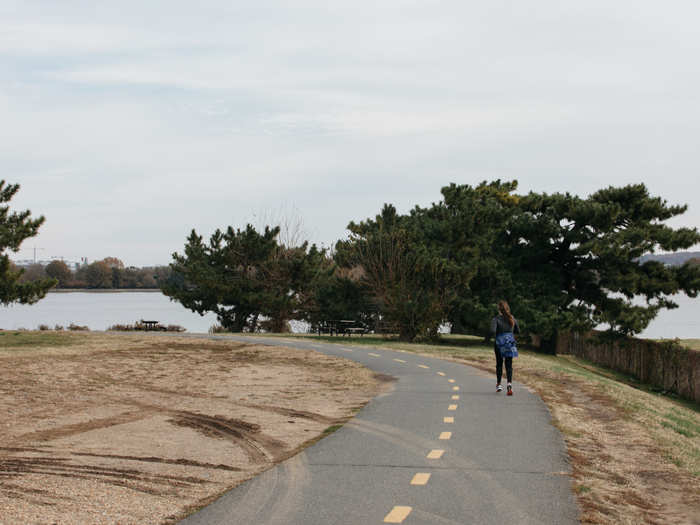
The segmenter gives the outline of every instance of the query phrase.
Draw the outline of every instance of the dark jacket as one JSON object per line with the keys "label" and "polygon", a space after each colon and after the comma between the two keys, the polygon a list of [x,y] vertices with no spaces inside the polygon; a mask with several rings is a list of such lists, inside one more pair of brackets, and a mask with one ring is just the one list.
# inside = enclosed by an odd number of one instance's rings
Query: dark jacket
{"label": "dark jacket", "polygon": [[506,332],[512,332],[516,334],[520,332],[518,324],[516,319],[513,327],[512,328],[507,318],[503,315],[499,314],[492,319],[491,324],[491,332],[496,335]]}

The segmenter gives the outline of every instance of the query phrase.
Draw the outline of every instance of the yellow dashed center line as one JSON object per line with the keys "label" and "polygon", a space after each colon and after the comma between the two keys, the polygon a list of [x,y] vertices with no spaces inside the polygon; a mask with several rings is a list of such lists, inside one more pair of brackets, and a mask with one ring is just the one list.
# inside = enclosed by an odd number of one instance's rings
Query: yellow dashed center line
{"label": "yellow dashed center line", "polygon": [[448,379],[448,382],[451,383],[455,383],[455,380],[453,379]]}
{"label": "yellow dashed center line", "polygon": [[447,440],[451,439],[452,435],[452,433],[450,432],[442,432],[439,437],[440,440]]}
{"label": "yellow dashed center line", "polygon": [[428,473],[418,473],[416,474],[415,474],[410,484],[413,485],[426,485],[432,474]]}
{"label": "yellow dashed center line", "polygon": [[459,400],[460,398],[460,396],[458,395],[452,395],[451,399],[454,400]]}
{"label": "yellow dashed center line", "polygon": [[405,519],[412,511],[412,507],[404,506],[395,506],[392,510],[384,519],[384,523],[402,523]]}
{"label": "yellow dashed center line", "polygon": [[460,387],[458,386],[454,386],[453,389],[453,391],[459,391]]}
{"label": "yellow dashed center line", "polygon": [[380,357],[380,354],[372,353],[367,354],[374,357]]}
{"label": "yellow dashed center line", "polygon": [[457,408],[457,404],[451,404],[448,406],[448,410],[451,411],[455,411]]}
{"label": "yellow dashed center line", "polygon": [[446,374],[443,372],[437,372],[437,374],[441,376],[445,376]]}
{"label": "yellow dashed center line", "polygon": [[440,459],[444,453],[444,450],[438,449],[434,449],[429,452],[427,456],[427,459]]}
{"label": "yellow dashed center line", "polygon": [[430,367],[425,365],[419,364],[418,367],[426,369],[429,369]]}
{"label": "yellow dashed center line", "polygon": [[406,363],[406,361],[404,360],[398,359],[397,358],[393,359],[394,361],[402,363]]}
{"label": "yellow dashed center line", "polygon": [[446,423],[454,423],[454,417],[444,417],[443,422]]}

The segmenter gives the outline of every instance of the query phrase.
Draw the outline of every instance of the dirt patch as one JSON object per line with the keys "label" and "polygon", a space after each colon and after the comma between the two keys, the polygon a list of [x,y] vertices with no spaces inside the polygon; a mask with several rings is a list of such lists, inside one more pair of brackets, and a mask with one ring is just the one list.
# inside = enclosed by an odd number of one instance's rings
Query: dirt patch
{"label": "dirt patch", "polygon": [[384,387],[384,380],[356,363],[312,352],[224,341],[218,342],[157,336],[84,334],[79,345],[0,349],[0,411],[4,416],[0,424],[0,523],[173,523],[186,512],[290,456],[317,439],[329,426],[341,424]]}

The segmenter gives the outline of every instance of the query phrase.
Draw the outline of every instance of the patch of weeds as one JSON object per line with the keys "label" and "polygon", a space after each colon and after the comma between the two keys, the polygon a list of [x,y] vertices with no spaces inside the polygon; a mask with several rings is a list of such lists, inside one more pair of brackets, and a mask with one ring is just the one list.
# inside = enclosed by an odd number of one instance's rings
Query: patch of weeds
{"label": "patch of weeds", "polygon": [[323,432],[323,436],[326,436],[331,434],[335,432],[340,429],[343,425],[339,424],[335,425],[333,425],[326,428]]}
{"label": "patch of weeds", "polygon": [[9,348],[43,347],[52,346],[70,346],[80,343],[83,339],[74,337],[66,333],[51,333],[50,331],[40,332],[0,331],[0,349]]}
{"label": "patch of weeds", "polygon": [[[663,415],[668,420],[674,423],[677,428],[673,428],[678,432],[687,437],[693,437],[700,433],[700,425],[677,414],[673,410]],[[681,432],[677,429],[682,429],[688,433]]]}
{"label": "patch of weeds", "polygon": [[575,492],[576,490],[577,494],[583,494],[587,493],[591,491],[591,488],[587,486],[583,485],[576,485],[575,488]]}
{"label": "patch of weeds", "polygon": [[661,421],[661,425],[666,428],[673,430],[678,433],[686,437],[692,438],[695,434],[681,427],[679,427],[673,424],[666,421]]}

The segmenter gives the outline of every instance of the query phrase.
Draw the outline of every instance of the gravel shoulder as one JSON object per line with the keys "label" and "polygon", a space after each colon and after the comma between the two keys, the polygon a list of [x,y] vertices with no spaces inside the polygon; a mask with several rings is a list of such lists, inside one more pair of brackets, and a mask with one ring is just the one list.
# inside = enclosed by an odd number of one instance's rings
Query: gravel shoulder
{"label": "gravel shoulder", "polygon": [[156,336],[93,334],[21,334],[13,339],[7,331],[0,340],[0,471],[0,523],[172,523],[217,498],[220,494],[298,452],[347,420],[387,384],[359,364],[313,352],[226,341],[214,341]]}

